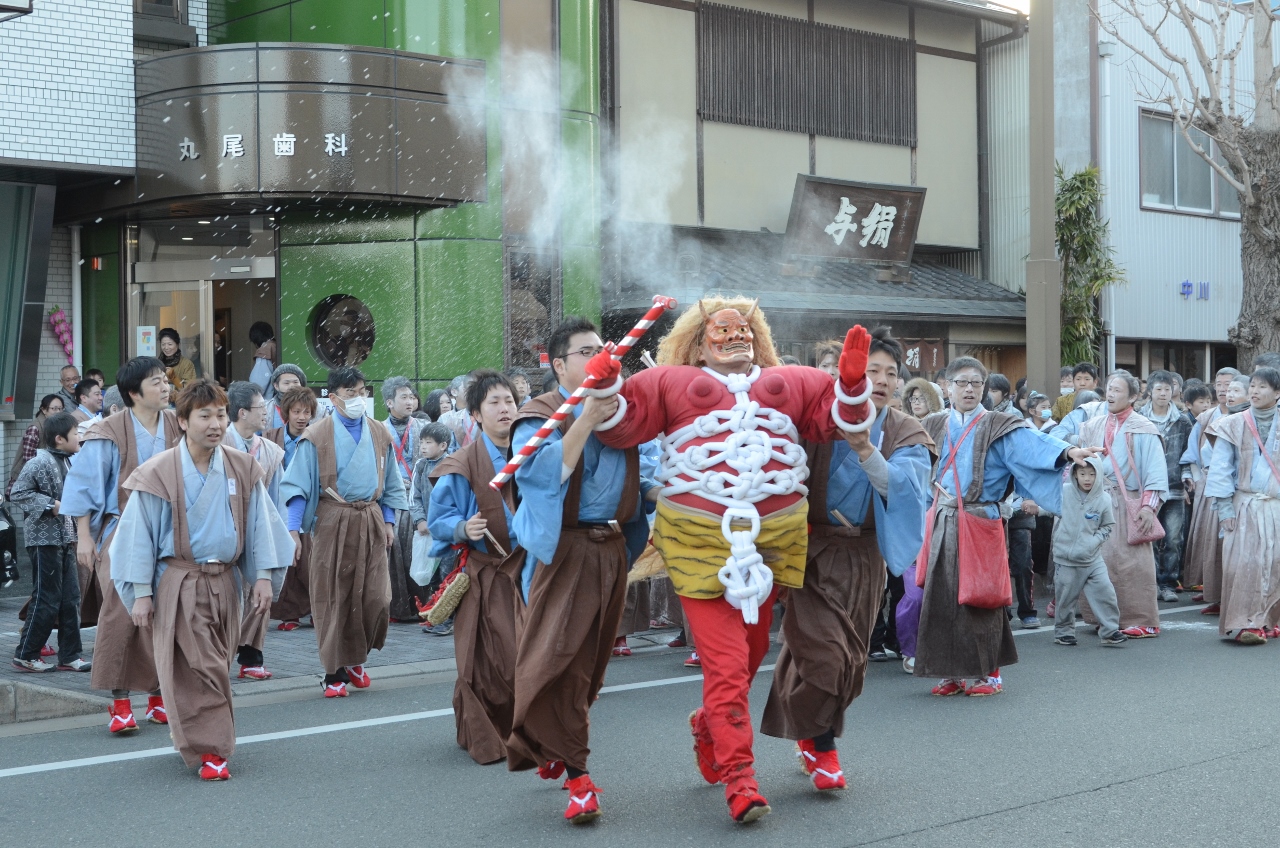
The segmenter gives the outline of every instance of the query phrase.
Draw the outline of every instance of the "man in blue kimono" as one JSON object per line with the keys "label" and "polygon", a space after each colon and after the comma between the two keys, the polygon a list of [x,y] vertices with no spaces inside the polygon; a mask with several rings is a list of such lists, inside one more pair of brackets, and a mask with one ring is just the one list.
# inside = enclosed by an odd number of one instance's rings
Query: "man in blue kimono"
{"label": "man in blue kimono", "polygon": [[302,531],[312,536],[309,582],[312,615],[325,674],[322,690],[326,698],[347,697],[347,684],[366,689],[372,682],[363,667],[370,651],[383,647],[387,630],[391,590],[387,554],[394,541],[396,510],[408,509],[406,490],[396,464],[387,429],[366,415],[370,411],[363,373],[351,366],[330,371],[327,390],[336,412],[308,426],[281,483],[281,498],[287,506],[289,529],[300,548]]}
{"label": "man in blue kimono", "polygon": [[871,430],[844,434],[844,440],[823,444],[807,443],[810,535],[803,589],[788,589],[781,628],[784,640],[761,726],[763,734],[797,740],[801,764],[819,792],[846,788],[834,741],[842,734],[845,711],[862,690],[868,661],[869,643],[884,592],[887,568],[898,576],[913,562],[923,540],[924,496],[929,484],[932,442],[915,417],[889,407],[902,365],[902,347],[883,327],[872,331],[866,375],[872,386],[871,398],[877,412]]}

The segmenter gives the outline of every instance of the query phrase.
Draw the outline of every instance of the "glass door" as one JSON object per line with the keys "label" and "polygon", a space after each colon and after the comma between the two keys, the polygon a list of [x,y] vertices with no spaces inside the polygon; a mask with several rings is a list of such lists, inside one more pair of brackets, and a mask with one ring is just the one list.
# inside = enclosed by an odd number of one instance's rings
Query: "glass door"
{"label": "glass door", "polygon": [[180,337],[179,353],[194,364],[197,377],[211,376],[215,358],[214,316],[212,282],[207,280],[135,284],[130,301],[130,356],[149,355],[162,357],[159,333],[166,328],[175,330]]}

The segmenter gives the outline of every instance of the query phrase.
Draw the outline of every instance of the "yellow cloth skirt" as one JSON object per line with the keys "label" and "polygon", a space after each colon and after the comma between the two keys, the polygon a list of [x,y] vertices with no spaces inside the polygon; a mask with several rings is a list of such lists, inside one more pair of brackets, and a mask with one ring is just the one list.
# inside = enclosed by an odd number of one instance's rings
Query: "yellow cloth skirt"
{"label": "yellow cloth skirt", "polygon": [[[725,590],[717,575],[730,554],[729,542],[721,532],[721,518],[712,513],[681,506],[663,498],[657,506],[652,542],[662,555],[676,592],[681,596],[698,599],[707,599],[721,596]],[[796,589],[803,586],[808,540],[807,501],[803,499],[785,510],[763,517],[756,547],[773,573],[775,584]],[[748,522],[734,520],[733,529],[749,527]]]}

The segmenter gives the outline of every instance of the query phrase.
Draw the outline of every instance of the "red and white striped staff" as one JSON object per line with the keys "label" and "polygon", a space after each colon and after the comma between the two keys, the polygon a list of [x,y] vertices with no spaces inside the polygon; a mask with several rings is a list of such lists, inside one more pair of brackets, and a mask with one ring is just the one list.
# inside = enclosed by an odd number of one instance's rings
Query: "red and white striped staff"
{"label": "red and white striped staff", "polygon": [[[589,375],[579,388],[575,390],[537,432],[511,459],[489,484],[492,489],[499,490],[514,474],[516,470],[549,436],[569,414],[573,407],[580,403],[588,390],[595,388],[597,380]],[[675,309],[678,305],[676,299],[655,294],[652,306],[639,321],[616,346],[611,343],[606,345],[613,359],[620,360],[629,350],[666,311]]]}

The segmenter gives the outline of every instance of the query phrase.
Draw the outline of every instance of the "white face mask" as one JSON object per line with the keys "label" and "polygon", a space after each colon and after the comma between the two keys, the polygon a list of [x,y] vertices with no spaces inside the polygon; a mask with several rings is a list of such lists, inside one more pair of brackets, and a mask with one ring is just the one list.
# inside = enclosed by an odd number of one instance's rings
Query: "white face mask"
{"label": "white face mask", "polygon": [[350,420],[354,420],[364,416],[366,413],[366,398],[362,397],[357,397],[344,400],[344,406],[345,410],[342,414]]}
{"label": "white face mask", "polygon": [[1075,391],[1074,386],[1068,386],[1064,387],[1060,386],[1060,396],[1065,396],[1071,394]]}

